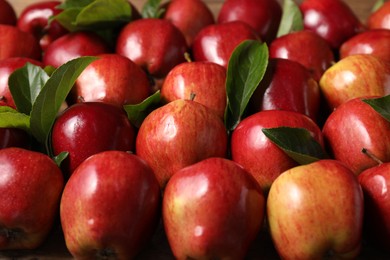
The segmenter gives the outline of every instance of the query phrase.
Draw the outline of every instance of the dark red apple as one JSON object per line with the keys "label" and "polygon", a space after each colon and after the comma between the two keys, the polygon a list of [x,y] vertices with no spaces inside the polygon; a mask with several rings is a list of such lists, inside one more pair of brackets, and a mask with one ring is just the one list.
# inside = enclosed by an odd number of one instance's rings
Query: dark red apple
{"label": "dark red apple", "polygon": [[136,64],[131,60],[121,55],[113,53],[114,54],[105,54],[97,55],[98,59],[88,65],[78,78],[70,94],[69,103],[97,101],[110,103],[120,107],[127,104],[136,104],[141,102],[149,96],[151,92],[150,83],[146,73]]}
{"label": "dark red apple", "polygon": [[386,29],[390,29],[390,2],[386,1],[378,8],[378,9],[370,14],[369,15],[366,22],[368,28],[371,29],[381,29],[379,28]]}
{"label": "dark red apple", "polygon": [[17,21],[17,16],[16,12],[14,8],[8,0],[0,0],[0,24],[12,25],[12,26],[16,25]]}
{"label": "dark red apple", "polygon": [[251,26],[241,21],[233,21],[219,24],[215,24],[204,27],[197,35],[194,40],[192,47],[192,54],[195,61],[208,61],[216,63],[222,66],[227,67],[231,54],[238,45],[245,40],[260,40],[258,35]]}
{"label": "dark red apple", "polygon": [[223,2],[217,16],[217,22],[221,23],[239,20],[244,22],[251,26],[259,35],[261,39],[269,44],[276,36],[282,16],[282,8],[278,0],[227,0]]}
{"label": "dark red apple", "polygon": [[164,102],[169,102],[178,99],[192,99],[210,108],[223,119],[224,117],[226,106],[226,68],[215,63],[204,61],[195,61],[193,62],[184,62],[174,67],[168,74],[165,79],[161,88],[161,97]]}
{"label": "dark red apple", "polygon": [[18,147],[28,149],[30,149],[31,142],[30,137],[24,130],[16,128],[0,128],[0,149],[6,148],[9,147]]}
{"label": "dark red apple", "polygon": [[42,245],[47,238],[57,216],[64,183],[62,172],[52,159],[45,154],[25,149],[12,147],[0,150],[0,193],[2,198],[0,202],[0,250],[8,250],[35,249]]}
{"label": "dark red apple", "polygon": [[130,123],[124,110],[116,106],[102,102],[85,102],[75,104],[69,107],[60,114],[56,120],[52,129],[51,140],[54,154],[57,155],[62,152],[69,152],[69,155],[62,164],[65,176],[69,177],[79,164],[92,155],[103,151],[110,150],[133,151],[135,139],[135,129]]}
{"label": "dark red apple", "polygon": [[161,193],[159,185],[150,167],[136,155],[121,151],[106,151],[92,156],[82,163],[67,182],[62,195],[60,206],[61,223],[67,248],[73,257],[81,259],[109,258],[122,259],[133,259],[151,238],[160,217],[160,211]]}

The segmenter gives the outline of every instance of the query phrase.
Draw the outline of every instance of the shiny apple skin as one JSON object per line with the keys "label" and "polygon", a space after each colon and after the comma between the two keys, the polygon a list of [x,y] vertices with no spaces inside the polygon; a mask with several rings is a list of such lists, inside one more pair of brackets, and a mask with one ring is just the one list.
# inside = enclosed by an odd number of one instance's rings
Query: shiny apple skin
{"label": "shiny apple skin", "polygon": [[357,259],[361,251],[362,239],[362,231],[364,211],[363,193],[357,179],[351,171],[341,163],[335,160],[320,160],[313,163],[295,167],[281,174],[271,187],[267,201],[267,218],[273,243],[281,259],[325,259],[330,257],[337,259]]}
{"label": "shiny apple skin", "polygon": [[48,45],[46,49],[42,59],[43,63],[47,66],[52,66],[56,68],[73,59],[78,58],[82,56],[94,56],[109,53],[113,53],[106,41],[95,33],[91,31],[76,31],[64,35],[58,38]]}
{"label": "shiny apple skin", "polygon": [[31,140],[29,135],[24,130],[16,128],[0,128],[0,149],[3,149],[9,147],[16,147],[28,149],[31,147]]}
{"label": "shiny apple skin", "polygon": [[383,4],[380,8],[373,12],[369,14],[369,15],[366,22],[368,28],[371,29],[381,29],[379,28],[386,29],[390,29],[390,2],[387,1],[383,3]]}
{"label": "shiny apple skin", "polygon": [[265,205],[264,195],[254,179],[239,165],[227,159],[219,158],[209,158],[178,171],[169,181],[166,187],[163,198],[163,221],[169,244],[176,259],[244,259],[250,246],[263,224]]}
{"label": "shiny apple skin", "polygon": [[193,100],[202,104],[211,109],[222,118],[224,118],[227,100],[226,99],[226,68],[215,63],[204,61],[196,61],[192,62],[186,62],[178,65],[171,70],[166,77],[161,88],[161,98],[165,103],[178,99],[191,99],[193,94],[195,96]]}
{"label": "shiny apple skin", "polygon": [[310,72],[303,66],[299,63],[288,59],[270,58],[265,75],[250,100],[248,106],[249,113],[252,114],[264,110],[284,110],[293,111],[304,114],[316,122],[320,103],[320,90],[317,81],[312,77]]}
{"label": "shiny apple skin", "polygon": [[345,40],[366,29],[363,24],[349,6],[341,0],[304,0],[299,6],[303,16],[304,28],[315,32],[326,40],[334,50],[337,50]]}
{"label": "shiny apple skin", "polygon": [[20,68],[24,66],[28,62],[34,65],[39,66],[43,68],[44,66],[42,62],[30,58],[20,57],[12,57],[0,60],[0,106],[8,106],[12,108],[17,109],[10,91],[8,83],[9,77],[15,70]]}
{"label": "shiny apple skin", "polygon": [[19,29],[15,26],[7,25],[0,24],[0,60],[12,57],[25,57],[37,60],[41,60],[41,48],[38,41],[32,34],[24,32]]}
{"label": "shiny apple skin", "polygon": [[0,201],[0,225],[1,229],[0,236],[0,250],[9,250],[36,249],[46,241],[58,215],[58,209],[64,184],[62,172],[52,159],[45,154],[21,148],[9,147],[0,150],[0,174],[1,178],[0,187],[0,193],[2,198]]}
{"label": "shiny apple skin", "polygon": [[260,185],[264,193],[267,194],[272,183],[281,173],[289,169],[298,165],[297,162],[292,159],[284,152],[267,138],[262,131],[263,128],[286,127],[295,127],[304,128],[308,130],[319,144],[324,148],[324,143],[321,130],[313,120],[306,116],[298,112],[278,110],[267,110],[258,112],[243,119],[233,131],[231,137],[231,142],[230,147],[232,160],[243,166],[249,173],[251,173]]}
{"label": "shiny apple skin", "polygon": [[342,44],[339,50],[340,56],[340,60],[348,56],[358,54],[369,54],[374,55],[382,59],[386,60],[390,62],[390,29],[373,29],[371,30],[367,30],[356,35],[351,38]]}
{"label": "shiny apple skin", "polygon": [[[281,58],[295,61],[306,67],[312,74],[315,80],[319,81],[324,72],[335,62],[335,56],[329,44],[324,39],[314,32],[307,30],[303,30],[299,31],[296,31],[279,37],[269,44],[269,56],[272,58]],[[302,46],[306,46],[303,49]]]}
{"label": "shiny apple skin", "polygon": [[208,6],[204,1],[200,0],[173,0],[168,2],[167,3],[166,10],[163,16],[164,19],[166,19],[176,26],[183,34],[186,40],[187,46],[191,46],[194,38],[201,29],[206,26],[215,23],[214,15]]}
{"label": "shiny apple skin", "polygon": [[226,0],[222,5],[217,16],[217,22],[221,23],[239,20],[244,22],[251,26],[260,36],[261,40],[269,44],[273,40],[275,39],[281,19],[282,13],[282,9],[280,3],[274,0]]}
{"label": "shiny apple skin", "polygon": [[91,102],[96,101],[110,103],[120,107],[129,104],[138,104],[148,97],[151,93],[151,89],[148,77],[145,72],[136,64],[128,58],[118,54],[105,54],[97,55],[98,59],[89,64],[77,79],[74,86],[71,91],[70,96],[71,103],[82,102]]}
{"label": "shiny apple skin", "polygon": [[211,157],[227,157],[228,135],[222,119],[211,110],[200,103],[190,100],[177,99],[152,111],[145,119],[141,125],[137,134],[136,141],[136,154],[145,160],[151,167],[155,173],[162,189],[163,189],[171,176],[180,169],[204,159]]}
{"label": "shiny apple skin", "polygon": [[258,34],[247,24],[241,21],[233,21],[220,24],[215,24],[204,27],[197,35],[194,40],[192,47],[192,53],[194,61],[207,61],[216,63],[227,68],[228,62],[233,51],[239,44],[245,40],[260,40]]}
{"label": "shiny apple skin", "polygon": [[42,50],[45,51],[46,47],[54,40],[69,32],[58,22],[59,21],[54,20],[49,23],[49,19],[53,16],[59,14],[62,10],[57,8],[61,1],[41,1],[27,5],[22,11],[19,16],[16,24],[19,29],[23,31],[28,32],[32,34],[39,40]]}
{"label": "shiny apple skin", "polygon": [[101,102],[85,102],[75,104],[69,107],[60,114],[53,125],[51,140],[54,154],[57,155],[62,152],[69,152],[69,156],[63,162],[61,166],[66,177],[69,177],[79,164],[90,156],[99,152],[109,150],[134,151],[135,133],[135,129],[130,123],[124,110],[110,104]]}
{"label": "shiny apple skin", "polygon": [[60,205],[61,225],[63,229],[66,245],[71,254],[78,259],[100,259],[112,257],[116,259],[133,259],[151,238],[160,217],[161,192],[157,181],[150,167],[136,155],[121,151],[106,151],[92,156],[80,165],[68,181],[64,189]]}
{"label": "shiny apple skin", "polygon": [[174,66],[185,61],[185,53],[189,50],[183,33],[170,22],[164,19],[150,18],[144,18],[133,21],[124,26],[120,32],[116,44],[116,53],[129,58],[145,70],[152,76],[158,78],[164,78]]}
{"label": "shiny apple skin", "polygon": [[351,99],[364,96],[384,96],[390,94],[390,62],[370,54],[357,54],[348,56],[337,62],[325,71],[319,82],[322,94],[327,103],[332,110],[336,108],[345,102]]}
{"label": "shiny apple skin", "polygon": [[15,10],[8,0],[0,0],[0,24],[4,24],[8,25],[15,26],[17,22],[17,15]]}
{"label": "shiny apple skin", "polygon": [[367,169],[357,176],[363,190],[365,203],[364,224],[364,235],[367,242],[372,246],[389,252],[390,244],[390,219],[389,221],[390,211],[390,163],[383,163]]}
{"label": "shiny apple skin", "polygon": [[363,147],[371,153],[384,162],[390,161],[390,123],[385,119],[370,106],[362,101],[361,98],[355,98],[341,105],[331,113],[326,121],[322,130],[326,144],[332,157],[342,162],[352,170],[357,175],[366,169],[375,166],[377,162],[362,152]]}

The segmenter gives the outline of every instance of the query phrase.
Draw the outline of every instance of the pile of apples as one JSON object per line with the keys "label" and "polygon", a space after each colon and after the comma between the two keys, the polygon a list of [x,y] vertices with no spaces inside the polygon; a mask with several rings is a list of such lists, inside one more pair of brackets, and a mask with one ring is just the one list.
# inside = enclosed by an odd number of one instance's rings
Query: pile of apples
{"label": "pile of apples", "polygon": [[263,231],[268,233],[279,257],[285,259],[317,259],[328,257],[357,258],[366,244],[388,255],[390,243],[390,2],[378,1],[366,21],[361,21],[347,4],[340,0],[303,0],[298,3],[291,0],[225,0],[215,17],[205,2],[198,0],[148,0],[140,11],[128,0],[92,0],[38,1],[28,6],[17,16],[10,2],[0,0],[0,251],[33,250],[43,245],[59,217],[67,249],[73,257],[83,259],[133,259],[145,250],[159,226],[163,227],[172,256],[177,259],[244,259]]}

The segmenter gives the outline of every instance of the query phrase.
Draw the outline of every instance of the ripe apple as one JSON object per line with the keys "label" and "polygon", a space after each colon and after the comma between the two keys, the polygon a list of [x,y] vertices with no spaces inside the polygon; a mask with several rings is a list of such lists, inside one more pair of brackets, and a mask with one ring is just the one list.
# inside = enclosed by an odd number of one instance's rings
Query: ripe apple
{"label": "ripe apple", "polygon": [[334,50],[337,50],[341,45],[346,40],[365,29],[363,24],[349,6],[342,0],[303,0],[299,6],[303,16],[304,28],[315,32],[326,40]]}
{"label": "ripe apple", "polygon": [[312,119],[298,112],[283,110],[269,110],[258,112],[243,119],[232,132],[231,139],[231,156],[232,160],[243,166],[249,173],[251,173],[260,185],[266,195],[270,187],[274,180],[283,172],[299,164],[291,158],[282,150],[268,139],[262,131],[263,128],[288,127],[293,127],[304,128],[308,130],[316,141],[322,146],[324,145],[321,129],[318,126]]}
{"label": "ripe apple", "polygon": [[329,115],[322,129],[325,141],[332,156],[337,160],[341,161],[357,175],[366,169],[374,166],[378,163],[374,159],[363,152],[363,148],[384,162],[390,161],[390,123],[360,98],[354,98],[341,105]]}
{"label": "ripe apple", "polygon": [[18,147],[28,149],[30,148],[31,141],[29,136],[28,133],[21,129],[15,128],[0,128],[0,149],[6,148],[9,147]]}
{"label": "ripe apple", "polygon": [[11,147],[0,150],[0,193],[2,197],[0,201],[0,250],[7,250],[34,249],[43,244],[53,226],[55,218],[57,217],[60,199],[64,184],[62,172],[52,159],[46,155],[42,153],[20,148]]}
{"label": "ripe apple", "polygon": [[374,166],[363,171],[362,173],[358,175],[358,180],[362,187],[364,196],[364,221],[363,230],[367,243],[376,248],[379,248],[388,252],[390,247],[390,223],[389,219],[390,209],[390,163],[381,163],[380,165]]}
{"label": "ripe apple", "polygon": [[357,54],[355,55],[348,56],[340,60],[331,67],[325,71],[320,81],[320,87],[324,97],[330,108],[332,109],[336,108],[343,103],[351,99],[364,96],[384,96],[390,94],[390,83],[389,79],[390,75],[390,62],[370,54]]}
{"label": "ripe apple", "polygon": [[7,1],[9,0],[0,0],[0,24],[12,25],[12,26],[16,25],[17,21],[17,16],[14,7]]}
{"label": "ripe apple", "polygon": [[312,74],[315,80],[319,81],[324,72],[335,62],[335,57],[330,46],[324,39],[314,32],[307,30],[302,30],[289,33],[279,37],[271,42],[269,46],[269,56],[272,58],[281,58],[295,61],[306,67]]}
{"label": "ripe apple", "polygon": [[34,3],[29,4],[22,9],[17,21],[17,26],[20,30],[31,33],[39,40],[42,50],[45,51],[46,47],[54,40],[69,32],[56,20],[49,21],[50,18],[60,13],[62,10],[56,7],[62,2],[60,1],[39,1]]}
{"label": "ripe apple", "polygon": [[164,19],[150,18],[146,18],[133,21],[124,26],[121,30],[117,39],[116,46],[116,52],[119,54],[129,58],[148,72],[153,77],[160,78],[164,78],[173,67],[180,63],[185,61],[185,54],[188,50],[188,48],[183,33],[170,22]]}
{"label": "ripe apple", "polygon": [[168,103],[152,111],[144,120],[139,129],[136,139],[136,154],[145,160],[151,167],[156,175],[161,187],[164,188],[170,177],[177,171],[185,167],[207,158],[212,157],[225,157],[227,154],[227,147],[228,137],[226,129],[222,119],[209,108],[195,101],[189,100],[179,99]]}
{"label": "ripe apple", "polygon": [[222,66],[227,67],[231,55],[235,48],[244,40],[260,40],[259,36],[254,30],[254,29],[244,22],[240,21],[233,21],[224,23],[208,25],[201,30],[194,39],[192,47],[192,54],[195,61],[208,61],[216,63]]}
{"label": "ripe apple", "polygon": [[330,257],[348,259],[356,259],[360,252],[362,237],[363,213],[364,209],[363,194],[357,179],[351,171],[341,163],[335,160],[320,160],[307,165],[298,166],[284,172],[275,180],[270,189],[267,201],[267,218],[272,239],[279,256],[283,259],[322,259]]}
{"label": "ripe apple", "polygon": [[105,54],[97,55],[98,59],[94,61],[86,67],[77,80],[71,91],[69,100],[71,104],[78,102],[88,102],[97,101],[110,103],[121,107],[122,106],[128,104],[136,104],[141,102],[149,96],[151,91],[149,80],[146,73],[136,64],[128,58],[118,54],[113,53],[111,54]]}
{"label": "ripe apple", "polygon": [[135,129],[130,123],[124,110],[111,104],[102,102],[84,102],[72,105],[63,111],[58,117],[53,125],[51,137],[53,151],[55,155],[65,152],[69,152],[69,156],[62,163],[63,170],[66,177],[69,177],[79,164],[92,155],[103,151],[110,150],[133,151],[135,139]]}
{"label": "ripe apple", "polygon": [[369,14],[369,15],[366,22],[368,28],[371,29],[376,29],[380,28],[385,29],[390,29],[390,2],[386,1],[375,11]]}
{"label": "ripe apple", "polygon": [[47,66],[49,65],[56,68],[73,59],[83,56],[94,56],[107,53],[113,53],[109,46],[107,42],[101,37],[95,33],[91,31],[77,31],[75,32],[68,33],[58,38],[48,45],[43,56],[42,62]]}
{"label": "ripe apple", "polygon": [[178,99],[190,99],[194,96],[193,100],[202,104],[210,108],[223,119],[226,106],[226,68],[218,64],[205,61],[195,61],[193,62],[184,62],[174,67],[168,74],[165,79],[161,88],[161,97],[164,102],[169,102]]}
{"label": "ripe apple", "polygon": [[168,182],[164,192],[162,209],[164,226],[170,247],[176,259],[244,259],[251,244],[258,234],[260,229],[263,225],[265,206],[265,199],[261,189],[251,175],[240,166],[230,160],[222,158],[209,158],[184,168],[175,173]]}
{"label": "ripe apple", "polygon": [[200,0],[172,0],[167,2],[166,9],[162,19],[166,19],[175,25],[183,34],[186,40],[187,46],[191,46],[194,38],[201,29],[206,26],[215,23],[215,20],[213,14],[208,6],[204,1]]}
{"label": "ripe apple", "polygon": [[11,57],[25,57],[37,60],[41,60],[41,49],[38,41],[32,34],[25,32],[21,31],[20,29],[15,26],[0,24],[0,60]]}
{"label": "ripe apple", "polygon": [[357,34],[346,41],[340,46],[339,52],[340,60],[350,55],[359,54],[371,54],[386,60],[390,62],[390,29],[373,29],[371,30],[367,30],[363,32]]}
{"label": "ripe apple", "polygon": [[90,157],[79,166],[67,182],[62,195],[60,206],[61,225],[63,229],[66,245],[72,256],[78,259],[101,259],[105,258],[126,259],[133,259],[150,239],[160,218],[160,211],[161,193],[159,185],[150,167],[136,155],[121,151],[105,151]]}
{"label": "ripe apple", "polygon": [[286,110],[298,112],[304,114],[312,119],[316,122],[320,103],[320,91],[318,83],[312,76],[310,72],[301,64],[292,60],[277,58],[270,58],[267,67],[265,75],[248,103],[248,111],[251,114],[264,110]]}
{"label": "ripe apple", "polygon": [[269,45],[276,36],[282,16],[282,8],[278,0],[228,0],[223,2],[221,7],[217,16],[217,22],[221,23],[239,20],[244,22],[251,26],[259,35],[262,41],[267,42]]}

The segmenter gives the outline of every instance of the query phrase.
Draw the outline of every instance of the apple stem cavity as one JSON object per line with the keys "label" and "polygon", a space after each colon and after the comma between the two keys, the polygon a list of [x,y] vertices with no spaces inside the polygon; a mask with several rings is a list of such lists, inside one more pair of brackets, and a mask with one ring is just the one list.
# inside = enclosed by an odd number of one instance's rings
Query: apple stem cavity
{"label": "apple stem cavity", "polygon": [[362,154],[363,153],[372,159],[379,164],[379,165],[383,163],[381,160],[367,149],[366,148],[362,148],[361,152],[362,150]]}
{"label": "apple stem cavity", "polygon": [[4,242],[8,243],[13,241],[17,241],[20,236],[20,234],[23,232],[19,229],[17,228],[13,229],[4,228],[0,229],[0,244],[4,243]]}
{"label": "apple stem cavity", "polygon": [[117,255],[114,249],[108,248],[104,248],[106,249],[98,250],[96,254],[96,259],[117,259],[118,256]]}

